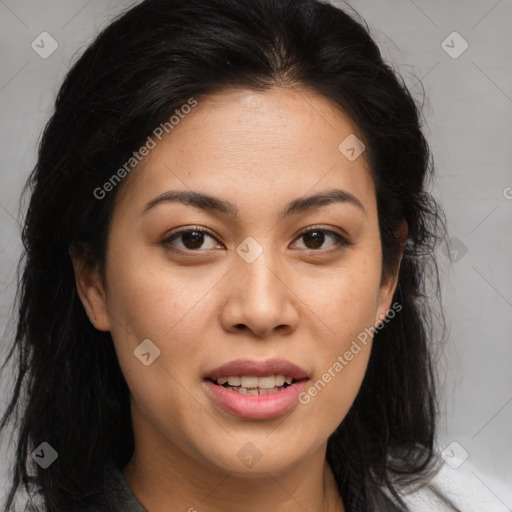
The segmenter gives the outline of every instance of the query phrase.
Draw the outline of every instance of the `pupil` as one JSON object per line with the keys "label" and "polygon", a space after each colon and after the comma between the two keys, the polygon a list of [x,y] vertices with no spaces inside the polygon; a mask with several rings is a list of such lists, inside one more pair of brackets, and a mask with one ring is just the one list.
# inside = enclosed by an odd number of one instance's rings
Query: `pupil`
{"label": "pupil", "polygon": [[200,248],[203,243],[204,234],[200,232],[196,231],[192,231],[182,235],[182,240],[185,246],[189,249],[195,249]]}
{"label": "pupil", "polygon": [[[311,232],[305,234],[304,237],[306,245],[310,248],[318,248],[322,246],[324,241],[325,236],[323,232],[319,231],[309,231]],[[312,239],[313,241],[312,243],[313,247],[310,247],[308,243],[306,242],[308,238]]]}

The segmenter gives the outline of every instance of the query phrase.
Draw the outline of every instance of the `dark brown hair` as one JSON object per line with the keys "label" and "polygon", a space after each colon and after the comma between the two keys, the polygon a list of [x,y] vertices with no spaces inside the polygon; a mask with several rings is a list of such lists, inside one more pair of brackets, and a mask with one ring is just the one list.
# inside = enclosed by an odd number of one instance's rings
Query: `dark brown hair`
{"label": "dark brown hair", "polygon": [[[402,220],[408,224],[408,236],[394,299],[403,309],[376,334],[368,369],[353,407],[328,441],[327,455],[348,512],[366,504],[366,511],[398,510],[383,490],[403,506],[398,493],[412,483],[426,482],[435,462],[433,448],[437,412],[432,357],[432,314],[424,288],[429,277],[435,285],[437,278],[433,248],[443,235],[443,212],[427,190],[434,168],[421,126],[420,110],[401,78],[385,62],[362,19],[318,0],[146,0],[127,11],[103,30],[70,70],[56,98],[55,110],[44,131],[36,165],[25,188],[31,197],[23,229],[24,252],[19,273],[17,332],[8,359],[17,355],[17,379],[1,427],[19,410],[17,452],[7,510],[20,484],[36,483],[48,512],[69,511],[77,504],[92,503],[97,477],[109,463],[123,469],[132,456],[134,444],[129,405],[129,392],[115,354],[110,333],[98,331],[90,324],[77,293],[69,251],[71,246],[102,266],[116,189],[100,200],[93,194],[125,163],[160,123],[166,122],[175,110],[188,101],[233,86],[262,90],[277,86],[301,86],[328,97],[346,112],[361,132],[376,189],[384,275],[392,272],[399,263],[400,245],[396,232]],[[57,462],[43,470],[29,457],[32,450],[45,440],[60,453]]]}

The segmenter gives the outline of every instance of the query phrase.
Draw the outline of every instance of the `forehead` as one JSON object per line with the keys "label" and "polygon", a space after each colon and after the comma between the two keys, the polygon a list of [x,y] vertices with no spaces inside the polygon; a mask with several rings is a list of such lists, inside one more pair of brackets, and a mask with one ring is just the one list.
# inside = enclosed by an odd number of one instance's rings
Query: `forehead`
{"label": "forehead", "polygon": [[235,197],[236,201],[270,199],[278,200],[307,194],[317,189],[342,188],[366,201],[371,200],[373,184],[364,152],[352,161],[339,149],[342,142],[353,137],[362,138],[356,127],[334,102],[323,96],[306,90],[275,87],[263,92],[235,89],[228,89],[197,99],[197,105],[187,115],[182,115],[179,121],[145,158],[129,178],[124,194],[129,193],[132,202],[154,197],[169,189],[190,189],[207,192],[211,195]]}

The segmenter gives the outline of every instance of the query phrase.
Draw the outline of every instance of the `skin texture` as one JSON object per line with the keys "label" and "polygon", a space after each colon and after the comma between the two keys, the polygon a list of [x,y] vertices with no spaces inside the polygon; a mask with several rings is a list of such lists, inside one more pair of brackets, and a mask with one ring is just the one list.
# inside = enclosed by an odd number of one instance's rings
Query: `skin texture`
{"label": "skin texture", "polygon": [[[229,89],[204,98],[121,184],[110,228],[105,267],[106,282],[101,281],[98,270],[74,256],[77,287],[85,309],[98,330],[110,330],[121,367],[131,392],[131,405],[136,447],[133,458],[122,473],[141,503],[151,512],[168,510],[227,511],[255,511],[344,510],[325,456],[327,439],[346,415],[362,383],[370,353],[371,341],[306,405],[297,403],[285,415],[269,420],[246,420],[221,410],[205,392],[203,378],[208,371],[237,358],[286,359],[305,369],[312,384],[320,379],[365,328],[375,326],[390,309],[397,275],[381,281],[381,250],[374,185],[364,155],[351,162],[337,149],[340,142],[357,129],[329,99],[306,90],[276,87],[263,92]],[[239,210],[237,218],[175,202],[163,202],[143,213],[146,203],[170,190],[203,192],[231,203]],[[366,212],[347,202],[329,204],[279,219],[279,213],[291,200],[337,188],[355,195]],[[175,230],[198,226],[212,233],[194,247],[179,237],[166,245],[161,242]],[[247,236],[253,237],[264,251],[253,263],[246,263],[235,250]],[[133,352],[144,339],[150,339],[160,350],[160,356],[145,367]],[[300,232],[311,227],[336,231],[354,244],[341,248],[328,232],[320,243]],[[260,460],[249,469],[236,454],[249,442],[262,454]]]}

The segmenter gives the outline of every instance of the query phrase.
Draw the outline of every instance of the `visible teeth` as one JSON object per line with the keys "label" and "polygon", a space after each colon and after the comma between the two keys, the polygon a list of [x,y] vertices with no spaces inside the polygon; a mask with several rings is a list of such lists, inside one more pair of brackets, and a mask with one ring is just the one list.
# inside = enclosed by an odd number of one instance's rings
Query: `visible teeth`
{"label": "visible teeth", "polygon": [[259,378],[255,376],[242,376],[240,379],[240,384],[242,387],[249,388],[253,388],[258,387]]}
{"label": "visible teeth", "polygon": [[286,388],[283,387],[275,387],[271,389],[256,388],[252,388],[248,389],[243,387],[238,386],[234,387],[228,386],[225,388],[242,394],[251,395],[265,395],[277,393]]}
{"label": "visible teeth", "polygon": [[269,375],[260,377],[254,376],[225,376],[219,377],[216,381],[217,384],[222,386],[227,383],[229,386],[236,387],[240,386],[246,389],[256,388],[270,390],[276,387],[282,387],[285,383],[291,385],[293,381],[293,378],[279,374],[277,375]]}
{"label": "visible teeth", "polygon": [[[270,389],[275,387],[277,383],[277,377],[281,377],[272,375],[271,376],[259,377],[258,380],[257,386],[260,388],[266,389]],[[279,384],[280,385],[284,384],[284,380],[283,383]]]}
{"label": "visible teeth", "polygon": [[285,376],[281,375],[276,375],[275,380],[275,385],[278,386],[283,386],[284,384],[286,379]]}

